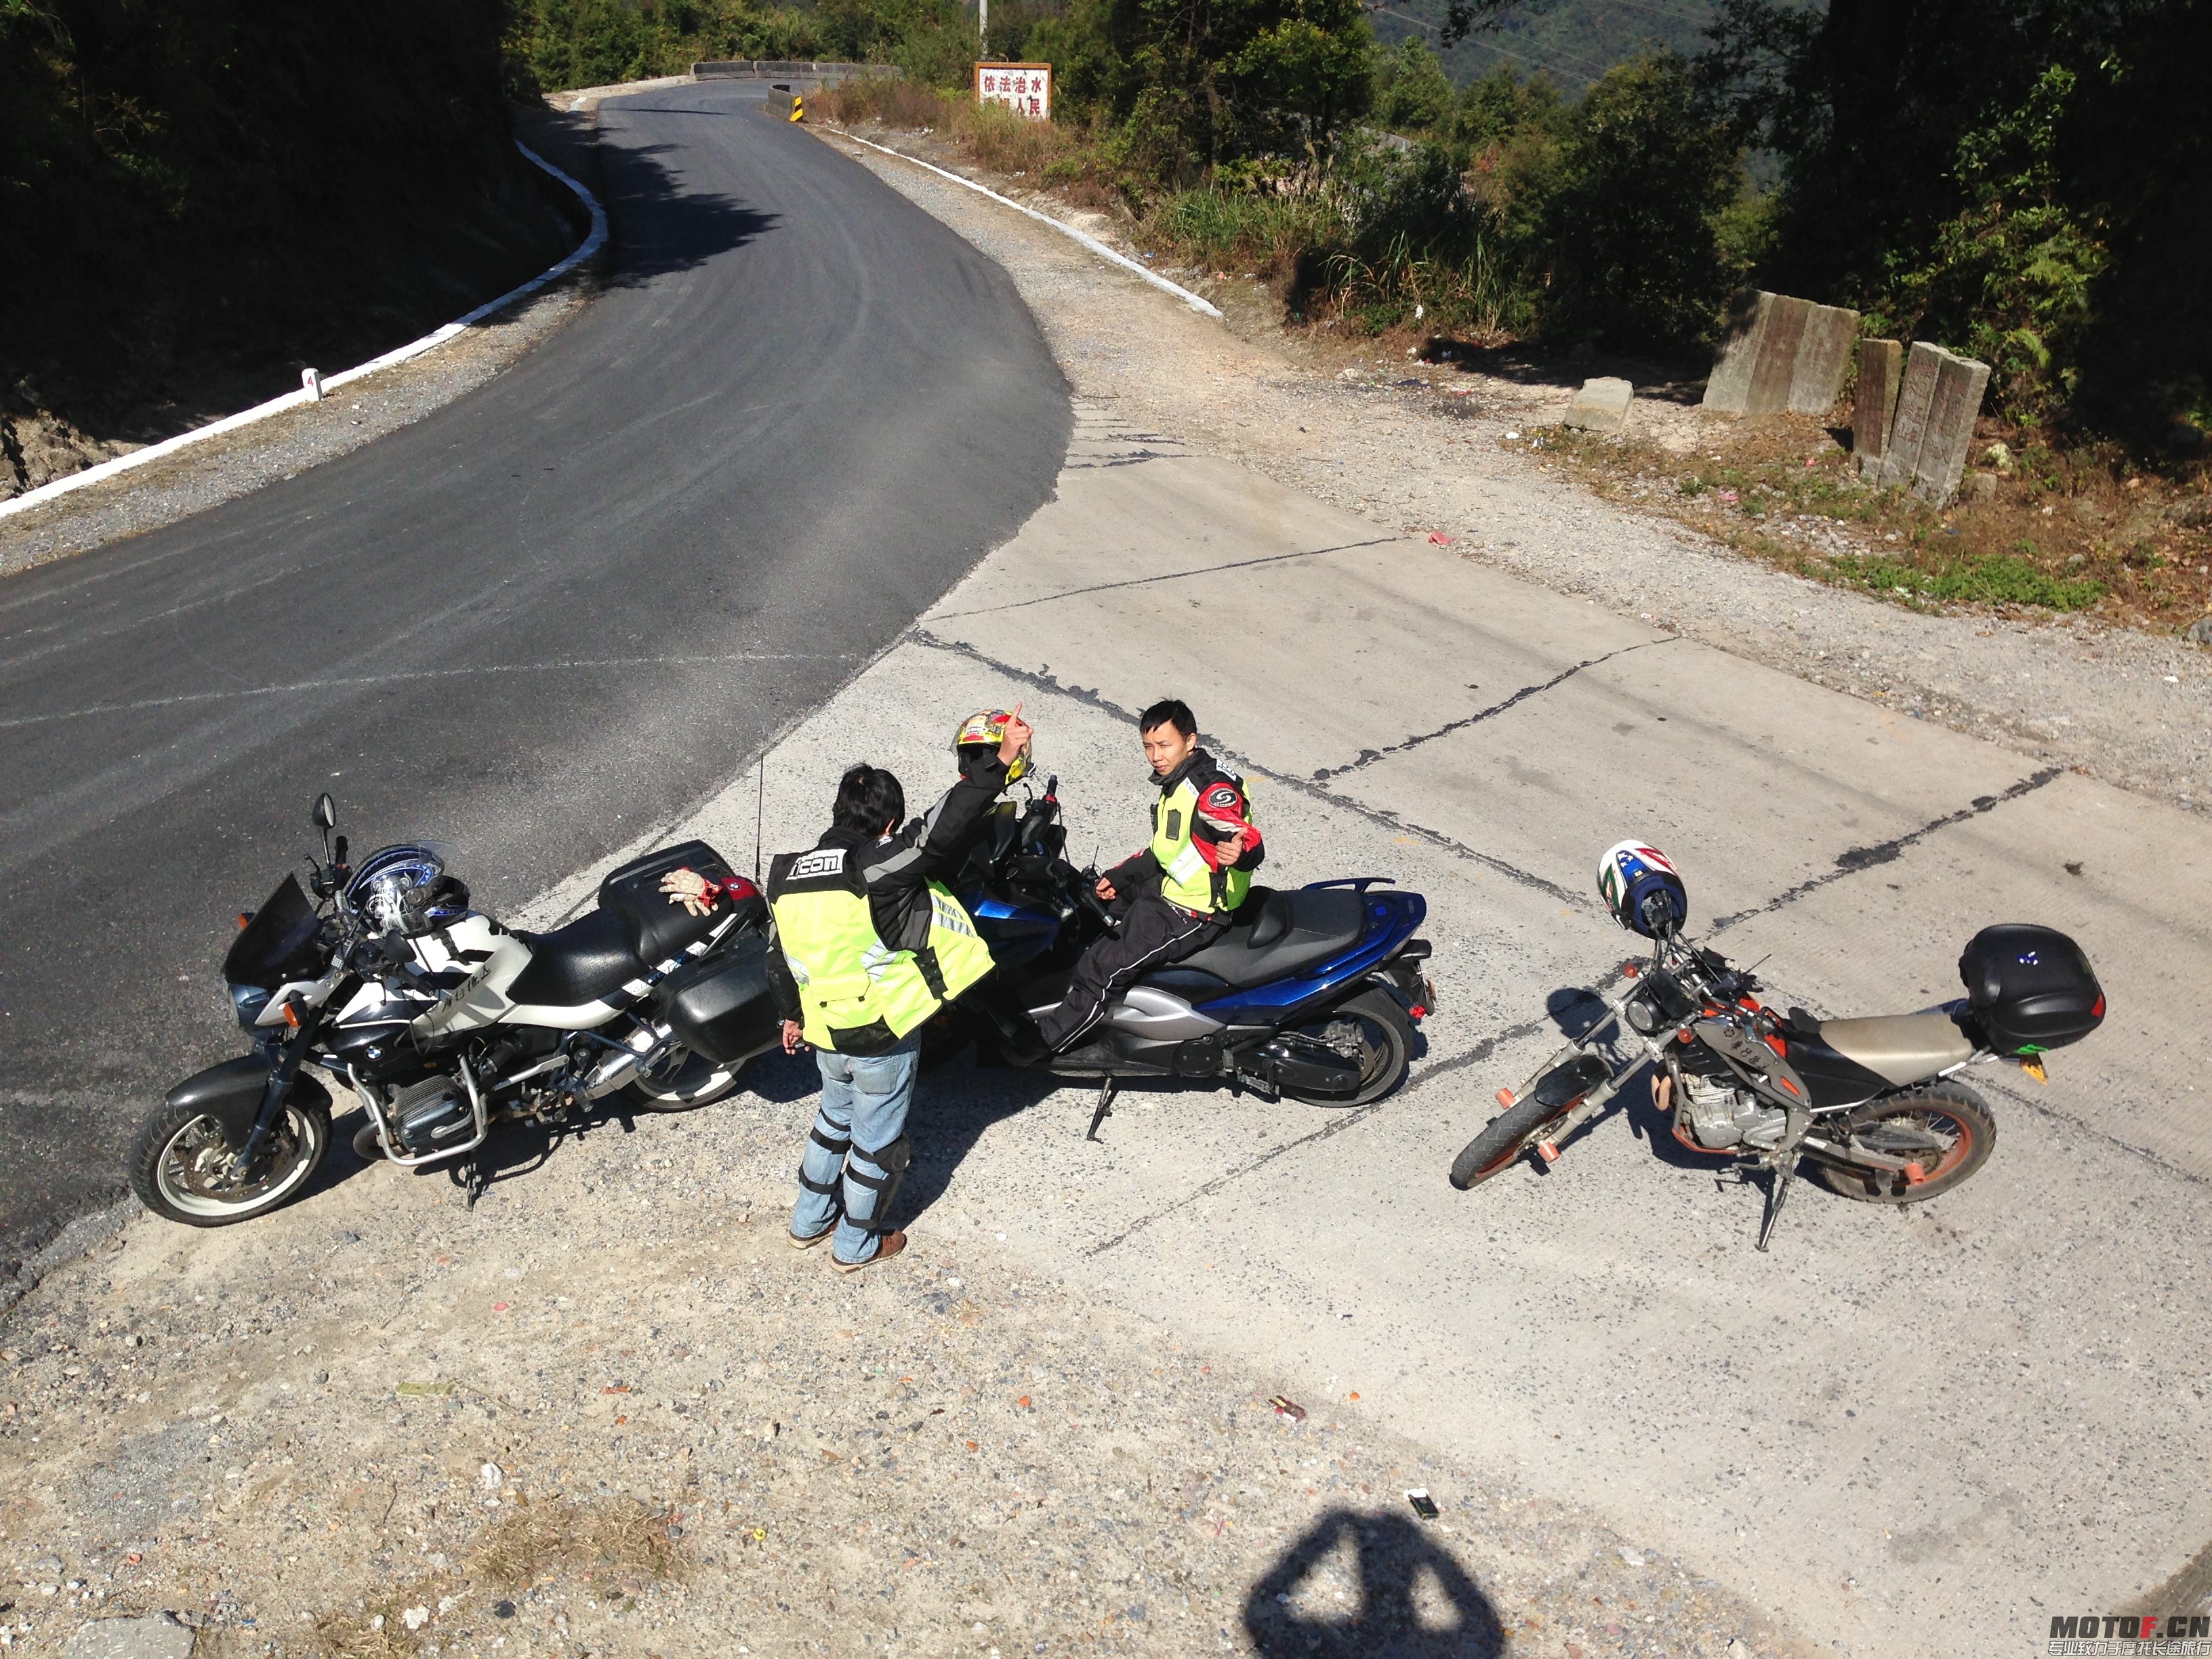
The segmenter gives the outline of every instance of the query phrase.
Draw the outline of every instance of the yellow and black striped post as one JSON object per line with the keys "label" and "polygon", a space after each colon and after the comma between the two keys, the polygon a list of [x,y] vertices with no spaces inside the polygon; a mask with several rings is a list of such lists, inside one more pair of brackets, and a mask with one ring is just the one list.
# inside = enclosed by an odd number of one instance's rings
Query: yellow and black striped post
{"label": "yellow and black striped post", "polygon": [[793,123],[802,123],[805,119],[804,99],[802,95],[794,94],[792,100],[789,121]]}

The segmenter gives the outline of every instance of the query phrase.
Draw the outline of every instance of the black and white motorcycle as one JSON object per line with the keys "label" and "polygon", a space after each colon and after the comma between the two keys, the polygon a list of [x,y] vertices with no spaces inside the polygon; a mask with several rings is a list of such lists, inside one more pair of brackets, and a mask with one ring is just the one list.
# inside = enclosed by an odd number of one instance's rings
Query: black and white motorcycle
{"label": "black and white motorcycle", "polygon": [[313,807],[324,857],[310,859],[307,887],[289,873],[258,911],[243,914],[222,967],[233,1006],[254,1051],[209,1067],[175,1086],[144,1124],[130,1158],[130,1183],[149,1209],[185,1224],[217,1227],[267,1214],[303,1190],[328,1151],[331,1095],[307,1066],[352,1090],[363,1111],[355,1152],[409,1168],[446,1162],[474,1197],[483,1181],[477,1152],[503,1121],[571,1125],[611,1096],[639,1110],[686,1111],[730,1094],[754,1058],[776,1043],[781,1030],[765,975],[767,907],[752,884],[738,878],[712,914],[696,917],[658,890],[662,876],[684,866],[720,881],[732,875],[718,853],[695,840],[625,863],[602,880],[594,909],[554,932],[510,931],[477,909],[434,845],[387,846],[353,868],[327,793]]}

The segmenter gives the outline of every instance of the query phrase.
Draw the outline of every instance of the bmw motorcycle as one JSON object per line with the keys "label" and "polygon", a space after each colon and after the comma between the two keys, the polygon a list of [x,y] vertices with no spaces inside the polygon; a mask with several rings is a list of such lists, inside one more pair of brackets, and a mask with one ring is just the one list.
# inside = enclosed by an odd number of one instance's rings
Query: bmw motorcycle
{"label": "bmw motorcycle", "polygon": [[1118,995],[1089,1038],[1068,1053],[1036,1056],[1031,1018],[1060,1001],[1083,950],[1116,924],[1095,892],[1096,871],[1077,871],[1065,857],[1066,836],[1054,777],[1022,810],[1002,812],[953,885],[995,959],[994,975],[935,1020],[925,1036],[924,1063],[938,1062],[975,1041],[987,1058],[1099,1083],[1090,1134],[1095,1139],[1120,1083],[1137,1078],[1194,1078],[1316,1104],[1353,1106],[1376,1101],[1399,1086],[1410,1069],[1414,1028],[1434,1006],[1434,990],[1423,969],[1431,945],[1413,935],[1426,915],[1425,898],[1371,877],[1321,883],[1289,891],[1253,886],[1221,937],[1194,954],[1148,973]]}
{"label": "bmw motorcycle", "polygon": [[2103,1021],[2106,1001],[2084,952],[2063,933],[2024,923],[1987,927],[1971,939],[1958,964],[1967,995],[1927,1012],[1822,1021],[1792,1006],[1784,1014],[1759,1001],[1760,981],[1683,933],[1687,892],[1670,863],[1655,848],[1624,842],[1600,864],[1600,890],[1621,924],[1652,940],[1650,960],[1622,964],[1624,988],[1610,997],[1584,992],[1595,1018],[1520,1087],[1497,1093],[1501,1109],[1455,1160],[1449,1179],[1463,1191],[1494,1177],[1529,1153],[1548,1167],[1577,1130],[1648,1067],[1653,1103],[1685,1150],[1728,1158],[1768,1176],[1757,1249],[1764,1252],[1801,1165],[1832,1193],[1862,1201],[1901,1205],[1928,1200],[1960,1186],[1984,1164],[1994,1146],[1996,1123],[1985,1098],[1960,1079],[1967,1067],[2006,1060],[2044,1083],[2046,1052],[2082,1040]]}
{"label": "bmw motorcycle", "polygon": [[764,971],[768,908],[751,883],[738,878],[725,905],[697,918],[657,890],[662,875],[683,866],[720,880],[732,873],[710,846],[690,841],[628,862],[602,880],[594,909],[543,934],[512,930],[469,905],[468,892],[431,845],[387,846],[353,868],[327,793],[313,807],[324,857],[309,859],[307,887],[289,873],[258,911],[241,914],[222,970],[251,1051],[180,1082],[144,1123],[130,1158],[130,1183],[147,1208],[185,1225],[228,1225],[268,1213],[302,1191],[328,1152],[331,1097],[308,1066],[351,1089],[362,1110],[356,1153],[410,1168],[444,1163],[476,1200],[483,1177],[474,1155],[502,1121],[568,1127],[610,1096],[638,1110],[682,1112],[726,1097],[781,1031]]}

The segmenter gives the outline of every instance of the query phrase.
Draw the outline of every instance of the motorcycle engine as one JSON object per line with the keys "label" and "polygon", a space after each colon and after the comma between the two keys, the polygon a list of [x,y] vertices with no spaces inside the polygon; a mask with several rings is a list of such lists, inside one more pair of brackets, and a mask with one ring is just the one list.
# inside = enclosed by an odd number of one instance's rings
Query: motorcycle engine
{"label": "motorcycle engine", "polygon": [[398,1091],[387,1109],[387,1121],[394,1139],[409,1155],[421,1155],[463,1142],[473,1131],[473,1115],[469,1103],[459,1085],[450,1079],[433,1078]]}
{"label": "motorcycle engine", "polygon": [[1741,1146],[1765,1148],[1778,1144],[1786,1126],[1786,1115],[1781,1109],[1764,1105],[1746,1089],[1719,1079],[1686,1072],[1678,1076],[1679,1099],[1687,1118],[1694,1139],[1704,1147],[1717,1150]]}

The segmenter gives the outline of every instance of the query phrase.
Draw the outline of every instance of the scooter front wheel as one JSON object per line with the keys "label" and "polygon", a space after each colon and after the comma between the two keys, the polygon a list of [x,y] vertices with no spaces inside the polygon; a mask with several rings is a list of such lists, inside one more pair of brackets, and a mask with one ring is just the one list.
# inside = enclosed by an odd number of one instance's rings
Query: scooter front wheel
{"label": "scooter front wheel", "polygon": [[679,1113],[698,1109],[726,1097],[738,1087],[754,1062],[751,1059],[724,1065],[679,1046],[653,1068],[641,1072],[623,1092],[623,1097],[639,1109],[660,1113]]}
{"label": "scooter front wheel", "polygon": [[1376,988],[1363,992],[1316,1019],[1298,1024],[1297,1032],[1359,1060],[1362,1067],[1358,1088],[1349,1095],[1309,1093],[1285,1088],[1284,1094],[1305,1103],[1335,1107],[1364,1106],[1386,1097],[1401,1085],[1410,1068],[1413,1027],[1402,1007],[1387,992]]}

